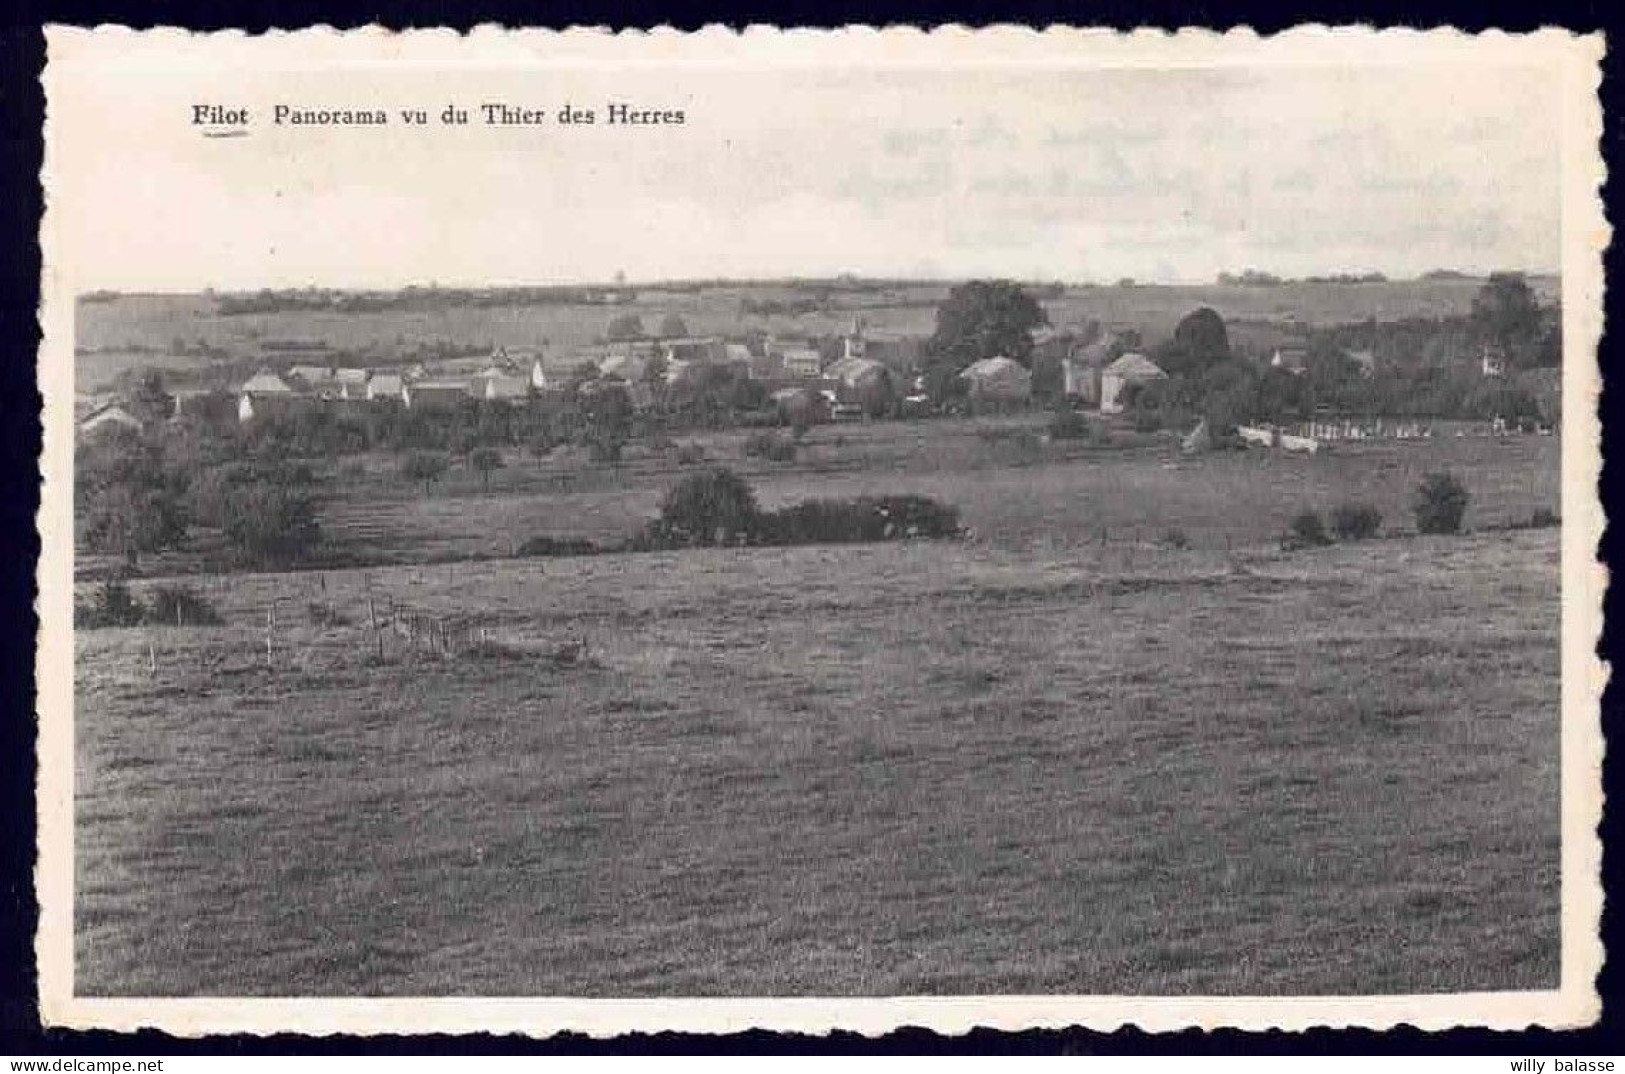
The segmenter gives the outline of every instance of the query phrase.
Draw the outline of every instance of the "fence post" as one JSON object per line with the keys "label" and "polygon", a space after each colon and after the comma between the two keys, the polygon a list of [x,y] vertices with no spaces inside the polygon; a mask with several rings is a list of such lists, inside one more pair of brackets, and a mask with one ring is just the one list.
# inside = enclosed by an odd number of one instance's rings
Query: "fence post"
{"label": "fence post", "polygon": [[157,668],[154,642],[149,638],[149,674],[155,676]]}
{"label": "fence post", "polygon": [[273,667],[273,648],[274,612],[273,608],[268,608],[266,615],[265,648],[266,664],[268,670]]}

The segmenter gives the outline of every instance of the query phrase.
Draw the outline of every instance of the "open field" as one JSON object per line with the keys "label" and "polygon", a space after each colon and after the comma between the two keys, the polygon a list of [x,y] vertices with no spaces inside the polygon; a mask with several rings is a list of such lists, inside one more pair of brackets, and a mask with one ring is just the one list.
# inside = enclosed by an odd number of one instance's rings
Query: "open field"
{"label": "open field", "polygon": [[[1222,549],[1272,541],[1302,509],[1328,510],[1345,499],[1369,502],[1382,512],[1386,528],[1411,528],[1410,495],[1424,473],[1444,468],[1457,473],[1473,494],[1468,524],[1482,528],[1527,520],[1535,509],[1559,510],[1558,441],[1554,436],[1345,443],[1312,458],[1268,450],[1181,457],[1171,439],[1140,438],[1137,446],[1100,448],[1068,443],[1039,444],[1043,418],[1035,417],[1001,421],[945,420],[820,427],[794,463],[772,463],[742,457],[743,432],[678,438],[703,444],[710,463],[729,466],[749,478],[763,506],[776,507],[805,498],[898,492],[927,494],[959,507],[963,519],[982,539],[1011,549],[1156,539],[1177,528],[1197,547]],[[581,536],[607,542],[623,539],[656,514],[664,492],[691,470],[665,458],[634,459],[619,467],[593,466],[575,458],[536,460],[514,452],[485,492],[477,474],[455,470],[428,494],[394,474],[392,458],[373,459],[371,472],[338,477],[326,494],[322,520],[336,552],[365,559],[420,560],[441,557],[504,555],[535,534]]]}
{"label": "open field", "polygon": [[[589,304],[506,307],[463,306],[433,311],[337,312],[297,311],[221,316],[211,298],[199,295],[128,295],[109,302],[79,303],[76,321],[78,391],[93,392],[105,388],[121,371],[149,366],[194,370],[207,368],[214,359],[180,350],[206,344],[241,359],[260,355],[265,341],[320,341],[337,351],[368,354],[384,362],[419,344],[440,342],[545,349],[547,359],[567,368],[573,351],[600,338],[611,318],[623,313],[637,313],[652,332],[666,313],[678,314],[693,333],[732,334],[754,329],[785,335],[822,335],[847,331],[854,313],[861,312],[873,331],[929,335],[949,284],[909,284],[835,296],[829,308],[797,316],[742,313],[744,300],[784,300],[816,293],[808,287],[766,283],[708,287],[694,291],[643,290],[635,302],[619,306]],[[1467,312],[1482,280],[1460,279],[1358,284],[1287,283],[1277,286],[1199,285],[1114,287],[1069,287],[1044,303],[1054,325],[1079,325],[1093,318],[1114,326],[1138,328],[1148,341],[1168,336],[1179,318],[1200,305],[1213,306],[1227,321],[1314,325],[1413,316],[1437,317]],[[1266,347],[1275,337],[1257,324],[1231,323],[1232,336],[1243,346]],[[1557,280],[1537,276],[1530,281],[1545,302],[1557,296]]]}
{"label": "open field", "polygon": [[[211,579],[226,627],[82,631],[76,640],[76,990],[81,994],[559,994],[1230,993],[1413,992],[1556,987],[1558,964],[1558,760],[1557,531],[1378,541],[1298,554],[1078,546],[1019,551],[989,542],[734,550]],[[479,612],[510,657],[375,656],[364,602],[368,591],[420,607]],[[595,661],[553,669],[535,654],[584,632]],[[309,599],[331,600],[357,625],[317,628],[298,613]],[[264,609],[281,600],[274,668],[263,666]]]}
{"label": "open field", "polygon": [[[726,465],[749,479],[763,507],[776,508],[805,498],[912,492],[932,496],[960,508],[962,521],[981,539],[1008,550],[1156,542],[1176,530],[1194,547],[1221,550],[1271,543],[1301,509],[1326,511],[1345,501],[1367,502],[1381,511],[1387,531],[1411,528],[1410,495],[1425,472],[1443,469],[1457,474],[1473,495],[1466,523],[1480,529],[1526,522],[1537,509],[1560,514],[1558,437],[1457,438],[1446,433],[1430,441],[1342,442],[1313,457],[1263,449],[1182,457],[1173,438],[1120,433],[1108,448],[1069,442],[1041,443],[1046,416],[1032,414],[1008,418],[881,422],[818,427],[792,463],[774,463],[742,456],[745,431],[709,432],[676,437],[703,446],[707,465]],[[399,457],[383,453],[316,467],[327,475],[319,491],[325,554],[340,564],[406,563],[507,556],[534,535],[584,537],[607,544],[622,541],[655,515],[666,491],[694,469],[634,442],[622,465],[591,464],[579,450],[566,449],[542,460],[511,450],[487,489],[479,475],[457,464],[429,491],[399,475]],[[145,574],[178,574],[207,570],[207,555],[194,550],[145,557]],[[81,554],[75,566],[86,579],[121,565],[116,557]],[[206,551],[212,542],[201,532],[193,543]]]}

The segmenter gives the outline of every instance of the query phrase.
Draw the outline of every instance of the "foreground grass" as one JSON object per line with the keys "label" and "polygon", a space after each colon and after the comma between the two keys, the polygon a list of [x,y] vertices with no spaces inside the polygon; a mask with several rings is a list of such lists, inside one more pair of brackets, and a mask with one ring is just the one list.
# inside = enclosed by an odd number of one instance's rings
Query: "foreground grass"
{"label": "foreground grass", "polygon": [[[238,576],[211,588],[233,625],[214,631],[159,628],[82,633],[77,641],[77,990],[84,994],[725,994],[1414,992],[1556,986],[1558,963],[1558,671],[1555,531],[1383,542],[1295,556],[1089,551],[1019,554],[984,545],[905,545],[706,552],[328,574],[323,596],[363,623],[367,590],[429,608],[478,610],[517,659],[375,658],[366,630],[299,626],[280,630],[275,671],[262,667],[264,607],[300,608],[318,582],[308,576]],[[584,633],[596,662],[560,671],[523,654]]]}

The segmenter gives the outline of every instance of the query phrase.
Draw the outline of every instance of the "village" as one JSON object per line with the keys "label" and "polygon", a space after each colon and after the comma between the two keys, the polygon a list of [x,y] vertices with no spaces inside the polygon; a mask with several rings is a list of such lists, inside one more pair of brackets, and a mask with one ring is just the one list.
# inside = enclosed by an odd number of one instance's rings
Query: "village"
{"label": "village", "polygon": [[[708,394],[726,396],[735,421],[759,424],[1009,413],[1036,407],[1060,407],[1112,416],[1145,409],[1142,402],[1169,374],[1138,347],[1140,333],[1131,327],[1036,328],[1026,363],[1004,354],[987,355],[954,368],[948,385],[932,385],[925,363],[930,338],[873,332],[857,314],[832,350],[820,340],[767,337],[677,336],[622,339],[552,357],[543,348],[497,347],[488,353],[369,368],[289,359],[267,364],[231,388],[170,388],[174,419],[229,392],[240,424],[322,411],[337,417],[358,417],[385,406],[430,416],[478,403],[518,408],[565,398],[582,390],[623,390],[633,411],[642,414]],[[1425,438],[1433,434],[1433,422],[1392,415],[1341,413],[1329,403],[1303,405],[1301,401],[1229,430],[1239,442],[1313,451],[1321,441],[1381,438]],[[77,425],[81,436],[114,426],[139,431],[143,423],[126,399],[82,400]],[[1553,431],[1557,407],[1543,402],[1484,414],[1484,432]],[[1251,363],[1257,374],[1307,379],[1312,371],[1306,345],[1276,346]],[[1485,342],[1475,370],[1487,385],[1511,383],[1505,357]],[[1350,378],[1371,381],[1377,374],[1377,361],[1370,348],[1339,351]],[[1196,414],[1180,432],[1188,444],[1204,443],[1210,436],[1209,423]],[[1556,377],[1547,377],[1536,393],[1555,401]],[[1034,386],[1047,367],[1050,387]]]}

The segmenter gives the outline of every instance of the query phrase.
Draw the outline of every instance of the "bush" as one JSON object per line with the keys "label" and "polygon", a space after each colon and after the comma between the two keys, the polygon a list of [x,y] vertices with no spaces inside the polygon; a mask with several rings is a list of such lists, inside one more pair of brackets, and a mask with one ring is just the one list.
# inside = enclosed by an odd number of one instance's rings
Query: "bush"
{"label": "bush", "polygon": [[561,538],[543,535],[527,539],[516,551],[516,557],[553,557],[594,555],[600,551],[597,545],[585,538]]}
{"label": "bush", "polygon": [[677,446],[675,450],[675,460],[680,465],[696,465],[705,461],[706,454],[702,445],[697,442],[689,442]]}
{"label": "bush", "polygon": [[223,622],[222,618],[206,598],[186,586],[159,586],[154,590],[150,600],[149,621],[161,625],[218,625]]}
{"label": "bush", "polygon": [[1560,526],[1560,519],[1558,515],[1549,509],[1543,508],[1538,508],[1532,514],[1528,524],[1529,528],[1547,528]]}
{"label": "bush", "polygon": [[1051,420],[1048,430],[1052,440],[1095,441],[1099,439],[1101,430],[1084,414],[1071,410],[1064,410],[1056,413]]}
{"label": "bush", "polygon": [[1427,474],[1417,488],[1413,500],[1413,510],[1418,532],[1424,534],[1459,534],[1470,496],[1466,489],[1451,473],[1441,471]]}
{"label": "bush", "polygon": [[1323,521],[1319,513],[1312,510],[1304,510],[1292,519],[1289,529],[1290,537],[1299,543],[1309,546],[1322,546],[1332,543],[1326,533]]}
{"label": "bush", "polygon": [[282,567],[302,561],[313,552],[321,538],[313,499],[299,488],[255,481],[233,487],[228,497],[229,513],[224,522],[224,533],[238,561],[250,567]]}
{"label": "bush", "polygon": [[1170,527],[1164,531],[1160,542],[1164,547],[1175,550],[1184,550],[1190,548],[1190,540],[1186,532],[1177,527]]}
{"label": "bush", "polygon": [[1352,541],[1369,539],[1375,537],[1379,531],[1382,519],[1381,513],[1371,505],[1359,503],[1345,503],[1337,506],[1331,513],[1331,529],[1338,539]]}
{"label": "bush", "polygon": [[714,468],[682,479],[665,497],[654,537],[658,543],[666,542],[679,545],[701,545],[734,543],[754,534],[759,513],[754,494],[746,480],[726,468]]}
{"label": "bush", "polygon": [[842,500],[828,499],[804,501],[762,516],[758,532],[762,543],[780,545],[862,542],[912,538],[940,539],[958,536],[961,532],[957,509],[924,496],[905,494]]}
{"label": "bush", "polygon": [[1136,431],[1142,433],[1148,433],[1160,431],[1164,426],[1163,416],[1160,411],[1152,409],[1137,409],[1133,412],[1133,424]]}
{"label": "bush", "polygon": [[751,434],[745,439],[742,450],[744,457],[760,457],[775,462],[793,462],[797,454],[797,445],[794,439],[775,432],[762,431]]}
{"label": "bush", "polygon": [[141,604],[133,597],[127,585],[118,581],[107,581],[95,591],[89,602],[83,604],[76,602],[74,610],[74,623],[76,628],[93,629],[139,625],[145,619],[145,611]]}

